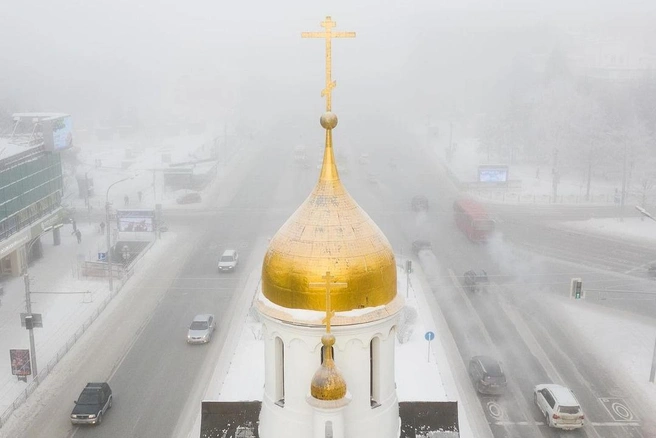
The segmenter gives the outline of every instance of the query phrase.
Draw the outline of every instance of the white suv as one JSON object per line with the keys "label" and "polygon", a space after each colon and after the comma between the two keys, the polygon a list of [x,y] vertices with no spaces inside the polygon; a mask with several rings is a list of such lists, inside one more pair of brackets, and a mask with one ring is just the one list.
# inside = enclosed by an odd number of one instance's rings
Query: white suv
{"label": "white suv", "polygon": [[237,266],[239,258],[238,254],[236,250],[229,249],[224,251],[218,262],[217,268],[219,272],[224,271],[234,271]]}
{"label": "white suv", "polygon": [[545,417],[548,426],[561,429],[570,430],[583,427],[585,417],[578,402],[573,393],[569,388],[555,384],[541,384],[534,387],[534,401]]}

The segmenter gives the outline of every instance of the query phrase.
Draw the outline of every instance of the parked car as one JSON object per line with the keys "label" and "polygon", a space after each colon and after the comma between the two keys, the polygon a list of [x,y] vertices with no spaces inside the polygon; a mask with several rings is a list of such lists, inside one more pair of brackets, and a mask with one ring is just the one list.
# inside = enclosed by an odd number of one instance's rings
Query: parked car
{"label": "parked car", "polygon": [[72,424],[101,424],[103,416],[112,405],[113,396],[110,386],[105,382],[89,382],[82,391],[75,404],[72,412],[70,418]]}
{"label": "parked car", "polygon": [[202,201],[201,196],[199,192],[190,192],[179,196],[175,201],[179,204],[187,204],[198,203]]}
{"label": "parked car", "polygon": [[534,401],[545,417],[546,422],[549,427],[568,430],[580,428],[584,426],[585,417],[579,403],[574,394],[569,388],[555,384],[541,384],[534,387]]}
{"label": "parked car", "polygon": [[465,289],[470,292],[474,292],[479,291],[485,289],[489,282],[487,274],[485,270],[477,272],[473,270],[469,270],[464,273],[463,278],[463,284]]}
{"label": "parked car", "polygon": [[412,250],[415,255],[418,255],[420,251],[425,250],[430,250],[432,249],[432,245],[430,241],[424,240],[414,240],[412,244]]}
{"label": "parked car", "polygon": [[233,249],[225,250],[219,259],[217,269],[219,272],[228,271],[234,271],[238,265],[239,257],[238,252]]}
{"label": "parked car", "polygon": [[212,336],[215,328],[215,320],[213,314],[200,314],[195,316],[189,328],[187,336],[187,343],[194,344],[201,343],[201,344],[210,342]]}
{"label": "parked car", "polygon": [[471,379],[477,391],[482,394],[499,395],[505,392],[507,384],[505,373],[500,362],[488,356],[479,355],[481,356],[475,356],[470,359],[468,371]]}
{"label": "parked car", "polygon": [[417,195],[412,198],[411,205],[411,209],[414,211],[425,211],[429,209],[428,204],[429,206],[428,200],[425,196]]}
{"label": "parked car", "polygon": [[653,263],[648,266],[647,271],[648,275],[653,278],[656,278],[656,263]]}

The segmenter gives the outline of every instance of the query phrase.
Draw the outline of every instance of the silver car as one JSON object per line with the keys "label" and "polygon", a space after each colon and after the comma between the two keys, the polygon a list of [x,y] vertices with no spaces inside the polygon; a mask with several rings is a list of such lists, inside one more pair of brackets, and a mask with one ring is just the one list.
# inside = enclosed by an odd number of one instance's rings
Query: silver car
{"label": "silver car", "polygon": [[210,314],[201,314],[195,316],[189,328],[187,338],[187,342],[191,344],[199,344],[208,343],[211,339],[215,326],[215,322],[214,315]]}

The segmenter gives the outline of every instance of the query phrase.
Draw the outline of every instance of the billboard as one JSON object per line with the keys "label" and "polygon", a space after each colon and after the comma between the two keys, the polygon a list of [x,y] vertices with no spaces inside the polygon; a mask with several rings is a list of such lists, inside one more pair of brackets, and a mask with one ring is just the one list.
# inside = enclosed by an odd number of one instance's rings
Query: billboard
{"label": "billboard", "polygon": [[491,182],[496,183],[500,182],[504,183],[508,181],[508,176],[509,170],[507,165],[480,165],[478,168],[478,182]]}
{"label": "billboard", "polygon": [[42,120],[44,142],[44,146],[47,151],[56,152],[73,147],[72,126],[72,119],[70,115],[62,115]]}
{"label": "billboard", "polygon": [[154,210],[117,210],[117,218],[118,224],[117,224],[119,232],[154,232],[155,212]]}
{"label": "billboard", "polygon": [[12,374],[18,376],[27,376],[32,374],[31,369],[30,354],[28,349],[10,349],[10,358],[11,364]]}

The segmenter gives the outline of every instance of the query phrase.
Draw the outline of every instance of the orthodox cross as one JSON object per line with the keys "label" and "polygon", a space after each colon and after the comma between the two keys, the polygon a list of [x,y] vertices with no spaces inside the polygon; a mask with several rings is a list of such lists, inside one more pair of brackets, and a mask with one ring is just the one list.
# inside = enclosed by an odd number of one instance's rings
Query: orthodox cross
{"label": "orthodox cross", "polygon": [[330,321],[333,316],[335,312],[331,308],[331,287],[337,286],[340,287],[346,287],[348,283],[342,282],[331,282],[335,277],[331,276],[329,271],[327,271],[325,276],[321,277],[326,281],[321,283],[310,283],[309,286],[314,287],[325,287],[326,293],[326,315],[322,322],[326,324],[326,332],[330,334]]}
{"label": "orthodox cross", "polygon": [[326,48],[326,87],[321,91],[321,96],[327,98],[326,103],[326,111],[331,111],[331,95],[332,89],[336,87],[336,81],[333,81],[331,77],[331,38],[354,38],[357,34],[354,32],[333,32],[332,29],[336,26],[336,22],[332,21],[330,16],[327,16],[325,21],[321,21],[321,26],[326,30],[323,32],[302,32],[302,38],[325,38]]}

